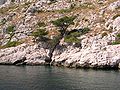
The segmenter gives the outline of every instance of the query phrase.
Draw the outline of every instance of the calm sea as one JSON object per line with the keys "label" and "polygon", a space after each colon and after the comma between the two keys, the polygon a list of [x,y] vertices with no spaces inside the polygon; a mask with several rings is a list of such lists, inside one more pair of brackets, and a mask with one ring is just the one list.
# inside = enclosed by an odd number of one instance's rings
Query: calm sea
{"label": "calm sea", "polygon": [[120,72],[118,69],[117,71],[113,70],[100,70],[82,69],[73,69],[63,68],[44,66],[0,66],[0,90],[120,90]]}

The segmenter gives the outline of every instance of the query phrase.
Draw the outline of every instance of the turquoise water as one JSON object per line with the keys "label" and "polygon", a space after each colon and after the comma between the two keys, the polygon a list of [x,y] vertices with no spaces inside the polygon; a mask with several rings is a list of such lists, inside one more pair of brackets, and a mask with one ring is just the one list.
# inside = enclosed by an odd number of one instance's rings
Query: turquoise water
{"label": "turquoise water", "polygon": [[73,69],[63,68],[44,66],[0,66],[0,90],[120,90],[120,74],[119,70],[115,71],[116,70],[102,70],[78,69]]}

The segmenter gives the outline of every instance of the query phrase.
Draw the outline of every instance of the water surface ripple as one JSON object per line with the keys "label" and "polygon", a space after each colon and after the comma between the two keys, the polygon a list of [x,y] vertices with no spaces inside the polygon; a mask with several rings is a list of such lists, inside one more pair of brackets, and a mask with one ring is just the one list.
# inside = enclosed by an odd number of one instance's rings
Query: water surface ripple
{"label": "water surface ripple", "polygon": [[120,74],[119,70],[115,71],[116,70],[94,70],[86,69],[88,70],[82,69],[76,69],[60,68],[56,67],[40,66],[0,66],[0,90],[120,90]]}

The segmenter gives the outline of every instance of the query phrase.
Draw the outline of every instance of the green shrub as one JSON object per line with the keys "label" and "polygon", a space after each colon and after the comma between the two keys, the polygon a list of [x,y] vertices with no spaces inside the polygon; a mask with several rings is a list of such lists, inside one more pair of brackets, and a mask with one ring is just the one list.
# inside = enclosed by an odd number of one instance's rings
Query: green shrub
{"label": "green shrub", "polygon": [[40,21],[41,22],[38,22],[36,26],[37,26],[36,29],[36,31],[32,32],[31,36],[34,36],[35,42],[38,41],[46,41],[50,39],[47,37],[45,37],[49,34],[48,33],[45,28],[46,24],[45,23]]}
{"label": "green shrub", "polygon": [[32,31],[32,36],[34,36],[36,40],[36,38],[39,38],[40,41],[45,41],[49,39],[45,37],[48,33],[45,29],[37,29],[37,31],[33,32]]}
{"label": "green shrub", "polygon": [[50,42],[48,42],[51,46],[55,46],[58,41],[59,43],[60,36],[58,36],[60,35],[56,36],[52,39],[48,41]]}
{"label": "green shrub", "polygon": [[78,37],[81,35],[80,32],[74,32],[69,34],[71,35],[69,36]]}
{"label": "green shrub", "polygon": [[90,30],[88,27],[87,27],[80,29],[81,36],[82,35],[88,33]]}
{"label": "green shrub", "polygon": [[118,35],[117,33],[117,38],[119,38],[120,40],[120,32]]}
{"label": "green shrub", "polygon": [[9,34],[13,33],[14,31],[15,26],[13,25],[9,26],[8,26],[6,30],[6,33]]}
{"label": "green shrub", "polygon": [[32,36],[37,37],[39,37],[44,36],[48,34],[49,33],[44,30],[46,29],[36,29],[38,30],[34,32],[33,31]]}
{"label": "green shrub", "polygon": [[76,37],[68,35],[68,37],[67,35],[64,39],[65,42],[70,43],[80,43],[80,40]]}
{"label": "green shrub", "polygon": [[23,44],[21,42],[17,41],[11,41],[13,42],[8,42],[7,44],[2,47],[2,48],[6,48],[18,46],[18,45]]}
{"label": "green shrub", "polygon": [[115,45],[120,44],[120,41],[116,41],[111,43],[113,44],[111,45]]}
{"label": "green shrub", "polygon": [[66,16],[65,16],[65,17],[58,19],[54,21],[52,21],[53,25],[54,25],[59,28],[59,33],[60,31],[61,35],[66,34],[64,33],[68,30],[67,29],[69,26],[74,24],[74,19],[77,17],[73,16],[70,17]]}
{"label": "green shrub", "polygon": [[74,30],[76,31],[72,31],[68,33],[69,34],[64,37],[64,41],[68,43],[80,43],[80,40],[76,37],[80,37],[81,33],[77,30],[78,31]]}
{"label": "green shrub", "polygon": [[116,35],[116,39],[113,43],[112,41],[112,45],[115,45],[120,44],[120,33]]}
{"label": "green shrub", "polygon": [[37,25],[39,27],[45,27],[47,25],[43,22],[38,22]]}
{"label": "green shrub", "polygon": [[88,33],[90,30],[90,29],[86,27],[87,28],[84,28],[76,30],[76,29],[72,31],[69,32],[68,35],[67,34],[64,38],[64,41],[68,43],[80,43],[80,40],[76,37],[79,37],[84,34]]}
{"label": "green shrub", "polygon": [[61,13],[68,13],[72,11],[71,9],[62,9],[58,11]]}

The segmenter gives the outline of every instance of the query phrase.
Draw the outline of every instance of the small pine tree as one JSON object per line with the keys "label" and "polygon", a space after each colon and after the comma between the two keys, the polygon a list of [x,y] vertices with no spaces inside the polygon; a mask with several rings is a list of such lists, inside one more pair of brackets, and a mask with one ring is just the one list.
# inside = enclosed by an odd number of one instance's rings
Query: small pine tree
{"label": "small pine tree", "polygon": [[13,25],[9,26],[8,26],[6,30],[6,33],[9,34],[13,33],[14,31],[15,26]]}
{"label": "small pine tree", "polygon": [[45,29],[36,29],[38,30],[34,32],[33,31],[32,36],[34,36],[36,41],[39,40],[40,41],[44,41],[48,39],[45,37],[48,33]]}
{"label": "small pine tree", "polygon": [[71,16],[72,17],[65,16],[65,17],[58,19],[54,21],[52,21],[53,25],[54,25],[59,28],[59,31],[63,37],[64,34],[66,34],[67,29],[69,26],[74,24],[74,22],[73,22],[76,17],[74,16],[75,17]]}
{"label": "small pine tree", "polygon": [[49,57],[50,59],[45,62],[51,62],[52,61],[51,57],[52,59],[53,53],[54,51],[59,44],[61,39],[64,38],[67,33],[67,29],[69,26],[74,24],[74,19],[77,18],[72,16],[70,17],[67,16],[63,17],[54,21],[52,21],[53,25],[54,25],[59,29],[60,35],[58,38],[55,39],[57,40],[53,39],[54,40],[54,44],[49,53]]}
{"label": "small pine tree", "polygon": [[46,37],[48,33],[45,28],[45,26],[46,26],[44,22],[38,22],[37,25],[36,31],[32,32],[32,36],[34,36],[35,41],[45,41],[49,38],[46,38]]}

